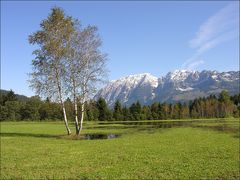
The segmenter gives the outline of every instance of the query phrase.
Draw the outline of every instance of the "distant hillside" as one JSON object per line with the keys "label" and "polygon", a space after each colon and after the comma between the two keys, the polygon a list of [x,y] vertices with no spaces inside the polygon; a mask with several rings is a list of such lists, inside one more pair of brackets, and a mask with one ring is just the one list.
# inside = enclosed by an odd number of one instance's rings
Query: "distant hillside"
{"label": "distant hillside", "polygon": [[[29,97],[25,96],[26,95],[21,95],[17,94],[14,92],[16,96],[19,101],[25,101],[29,100]],[[10,90],[6,90],[0,89],[0,94],[3,95],[4,95],[10,92]]]}

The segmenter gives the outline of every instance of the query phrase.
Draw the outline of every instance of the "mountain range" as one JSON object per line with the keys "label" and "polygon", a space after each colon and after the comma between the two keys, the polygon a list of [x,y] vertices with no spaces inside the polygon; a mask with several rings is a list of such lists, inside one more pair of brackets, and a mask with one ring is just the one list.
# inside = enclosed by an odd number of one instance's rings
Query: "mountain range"
{"label": "mountain range", "polygon": [[199,71],[181,70],[175,70],[175,71],[167,73],[167,75],[158,78],[148,73],[132,75],[115,80],[111,81],[104,87],[98,91],[94,98],[95,100],[101,97],[103,97],[111,108],[114,104],[117,99],[124,105],[128,106],[137,101],[138,101],[142,104],[146,105],[150,104],[154,102],[182,102],[191,100],[196,98],[201,97],[207,96],[213,94],[217,95],[223,90],[227,90],[231,95],[239,93],[239,78],[240,72],[238,71],[221,72],[215,71],[209,71],[205,70],[200,72]]}

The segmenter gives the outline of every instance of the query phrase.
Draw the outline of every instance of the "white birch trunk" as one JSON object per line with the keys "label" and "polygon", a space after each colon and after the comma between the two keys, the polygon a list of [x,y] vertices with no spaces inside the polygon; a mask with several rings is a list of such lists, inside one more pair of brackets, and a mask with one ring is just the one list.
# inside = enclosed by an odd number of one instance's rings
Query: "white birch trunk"
{"label": "white birch trunk", "polygon": [[65,125],[68,135],[72,134],[71,133],[71,131],[68,125],[67,116],[66,117],[66,112],[65,107],[63,102],[62,105],[62,106],[64,118]]}
{"label": "white birch trunk", "polygon": [[78,113],[77,101],[76,94],[76,85],[74,77],[73,78],[72,82],[73,88],[73,98],[74,104],[75,118],[75,123],[76,133],[78,136],[79,132],[79,128],[78,115]]}
{"label": "white birch trunk", "polygon": [[75,116],[75,123],[76,133],[78,136],[79,132],[79,128],[78,115],[77,102],[75,98],[74,102]]}
{"label": "white birch trunk", "polygon": [[81,106],[81,119],[80,123],[79,134],[80,134],[83,126],[84,114],[85,108],[84,110],[85,106],[85,102],[83,102]]}
{"label": "white birch trunk", "polygon": [[61,86],[59,80],[58,73],[57,69],[55,69],[56,73],[56,80],[58,81],[56,81],[58,89],[59,96],[60,102],[62,106],[63,113],[65,126],[68,134],[69,136],[71,133],[71,131],[68,125],[68,122],[66,112],[64,103],[62,97],[62,91]]}

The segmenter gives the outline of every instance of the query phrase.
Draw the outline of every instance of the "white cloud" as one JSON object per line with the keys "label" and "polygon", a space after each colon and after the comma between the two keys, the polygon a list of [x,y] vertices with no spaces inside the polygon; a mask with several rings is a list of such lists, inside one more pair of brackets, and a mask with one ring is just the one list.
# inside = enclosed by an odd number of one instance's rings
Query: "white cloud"
{"label": "white cloud", "polygon": [[232,30],[237,29],[239,25],[239,21],[237,9],[238,7],[236,3],[231,3],[225,7],[212,16],[205,22],[201,25],[197,33],[196,32],[196,37],[189,42],[190,46],[193,48],[198,48],[200,47],[212,39],[222,35],[222,34]]}
{"label": "white cloud", "polygon": [[202,64],[204,64],[204,61],[202,60],[198,60],[196,61],[195,59],[195,61],[189,64],[188,65],[187,69],[191,70],[195,69]]}
{"label": "white cloud", "polygon": [[199,61],[199,56],[220,44],[235,38],[239,37],[239,12],[238,7],[239,3],[233,2],[226,6],[215,14],[209,18],[202,24],[197,32],[195,37],[191,40],[189,42],[190,47],[195,49],[196,51],[191,58],[190,58],[183,63],[182,68],[189,69],[195,68],[201,64],[203,60]]}
{"label": "white cloud", "polygon": [[216,37],[215,38],[208,41],[201,45],[197,50],[197,54],[200,55],[205,52],[217,46],[217,45],[227,41],[233,39],[237,38],[239,36],[239,32],[238,31],[234,29],[234,30],[229,31],[222,34]]}

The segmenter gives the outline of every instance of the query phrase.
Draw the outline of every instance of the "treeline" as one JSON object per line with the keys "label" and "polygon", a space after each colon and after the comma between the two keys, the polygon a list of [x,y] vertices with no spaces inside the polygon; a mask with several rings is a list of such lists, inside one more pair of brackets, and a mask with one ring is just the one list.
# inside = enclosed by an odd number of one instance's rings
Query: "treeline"
{"label": "treeline", "polygon": [[[86,113],[85,120],[92,121],[96,120],[103,121],[114,121],[148,120],[169,119],[203,118],[216,118],[235,117],[239,117],[240,113],[240,94],[232,96],[229,95],[227,91],[222,91],[219,96],[211,95],[205,98],[198,98],[187,103],[162,103],[156,102],[147,106],[146,105],[142,106],[139,102],[134,103],[129,107],[122,106],[120,101],[116,101],[113,110],[109,108],[105,100],[101,98],[96,101],[92,100],[86,103]],[[30,121],[39,120],[43,121],[50,120],[62,120],[63,118],[60,103],[51,102],[49,98],[43,101],[38,96],[34,96],[25,101],[18,100],[16,95],[12,90],[6,94],[2,94],[0,98],[0,121],[11,120],[17,121],[20,120],[32,120]],[[65,101],[68,118],[72,121],[74,121],[74,106],[69,98]],[[79,111],[81,106],[79,105]]]}
{"label": "treeline", "polygon": [[1,121],[8,120],[44,120],[49,119],[54,120],[58,120],[62,119],[62,115],[61,106],[57,103],[52,102],[48,99],[44,101],[40,101],[42,100],[37,96],[34,96],[25,100],[20,100],[12,90],[5,94],[1,94],[0,99],[0,119]]}

